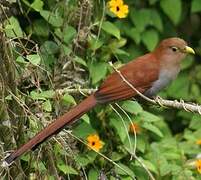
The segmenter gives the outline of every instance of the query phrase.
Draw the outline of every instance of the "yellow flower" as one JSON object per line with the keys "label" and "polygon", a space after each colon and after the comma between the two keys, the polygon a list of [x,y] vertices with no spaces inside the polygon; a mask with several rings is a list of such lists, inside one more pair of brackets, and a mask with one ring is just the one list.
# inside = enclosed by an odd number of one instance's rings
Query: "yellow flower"
{"label": "yellow flower", "polygon": [[128,5],[124,4],[123,0],[112,0],[108,2],[108,4],[110,11],[116,15],[117,17],[121,18],[125,18],[127,16],[128,12]]}
{"label": "yellow flower", "polygon": [[129,131],[132,133],[136,132],[135,133],[137,134],[140,133],[141,130],[138,124],[136,123],[131,123],[129,127]]}
{"label": "yellow flower", "polygon": [[87,138],[88,143],[88,147],[96,151],[99,151],[103,146],[103,142],[102,142],[97,134],[91,134],[93,135],[89,135]]}
{"label": "yellow flower", "polygon": [[201,139],[200,139],[196,141],[196,144],[201,145]]}
{"label": "yellow flower", "polygon": [[201,159],[197,160],[196,161],[196,166],[197,170],[201,175]]}

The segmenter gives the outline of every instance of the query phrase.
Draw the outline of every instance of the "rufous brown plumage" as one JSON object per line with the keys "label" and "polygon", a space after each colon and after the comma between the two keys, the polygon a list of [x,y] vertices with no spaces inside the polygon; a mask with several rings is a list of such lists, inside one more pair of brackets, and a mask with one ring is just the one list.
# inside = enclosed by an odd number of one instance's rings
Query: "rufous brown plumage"
{"label": "rufous brown plumage", "polygon": [[[119,70],[126,80],[136,88],[140,92],[147,96],[151,97],[157,94],[161,90],[167,86],[171,81],[175,79],[180,70],[180,65],[187,53],[194,53],[193,49],[189,47],[185,41],[179,38],[169,38],[162,41],[159,45],[153,52],[149,53],[137,58],[125,65],[120,68]],[[117,72],[113,72],[112,74],[108,76],[97,91],[88,97],[79,104],[73,108],[68,112],[56,120],[18,149],[5,158],[4,163],[10,164],[17,158],[29,150],[34,149],[40,144],[44,142],[48,138],[62,130],[66,125],[73,122],[91,109],[98,104],[109,103],[121,100],[128,99],[137,95],[136,91],[133,90],[120,76]]]}

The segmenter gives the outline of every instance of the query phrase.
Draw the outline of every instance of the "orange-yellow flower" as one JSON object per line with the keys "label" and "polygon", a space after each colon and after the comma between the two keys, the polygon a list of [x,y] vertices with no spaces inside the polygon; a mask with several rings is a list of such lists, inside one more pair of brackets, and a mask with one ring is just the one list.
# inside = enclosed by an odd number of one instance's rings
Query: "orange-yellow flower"
{"label": "orange-yellow flower", "polygon": [[201,145],[201,139],[200,139],[196,141],[196,144]]}
{"label": "orange-yellow flower", "polygon": [[196,161],[196,166],[197,170],[201,175],[201,159],[197,160]]}
{"label": "orange-yellow flower", "polygon": [[138,124],[136,123],[131,123],[129,127],[129,131],[133,133],[135,132],[136,133],[140,133],[141,130]]}
{"label": "orange-yellow flower", "polygon": [[91,134],[93,135],[89,135],[87,138],[88,143],[88,147],[96,151],[99,151],[103,146],[103,142],[102,142],[97,134]]}
{"label": "orange-yellow flower", "polygon": [[123,0],[112,0],[108,2],[108,5],[111,12],[115,14],[118,18],[125,18],[127,15],[129,11],[128,9],[128,5],[124,4]]}

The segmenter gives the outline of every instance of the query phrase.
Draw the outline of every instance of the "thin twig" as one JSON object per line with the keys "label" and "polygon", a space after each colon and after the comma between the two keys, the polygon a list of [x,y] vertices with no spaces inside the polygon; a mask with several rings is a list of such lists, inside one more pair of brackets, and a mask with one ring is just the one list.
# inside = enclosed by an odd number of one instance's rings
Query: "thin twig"
{"label": "thin twig", "polygon": [[149,170],[146,166],[141,160],[142,159],[138,158],[135,154],[133,155],[134,157],[141,165],[146,171],[148,174],[151,180],[155,180],[155,179]]}
{"label": "thin twig", "polygon": [[[125,129],[127,138],[128,138],[130,149],[132,149],[132,145],[131,140],[129,134],[128,129],[125,122],[124,121],[124,120],[120,113],[111,105],[110,105],[113,110],[120,118],[122,122]],[[117,104],[116,103],[116,105],[117,105]]]}
{"label": "thin twig", "polygon": [[[133,155],[132,157],[132,155],[135,154],[136,154],[137,140],[137,136],[135,128],[133,129],[134,133],[134,141],[133,154],[132,152],[131,158],[130,160],[132,160]],[[125,114],[128,119],[131,125],[133,123],[130,117],[126,111],[119,105],[116,103],[117,107]]]}

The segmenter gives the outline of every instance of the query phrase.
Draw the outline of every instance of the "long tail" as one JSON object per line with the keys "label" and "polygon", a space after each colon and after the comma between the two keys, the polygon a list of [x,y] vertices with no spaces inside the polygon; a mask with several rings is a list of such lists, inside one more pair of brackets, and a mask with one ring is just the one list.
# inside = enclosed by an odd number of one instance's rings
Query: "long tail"
{"label": "long tail", "polygon": [[84,100],[79,104],[73,108],[68,112],[59,118],[49,125],[44,129],[36,135],[30,140],[14,152],[9,155],[9,156],[5,158],[4,162],[8,164],[6,165],[9,165],[16,159],[23,154],[29,150],[34,149],[48,138],[62,130],[64,127],[66,125],[73,122],[73,121],[77,119],[87,112],[97,104],[96,98],[95,98],[93,94],[92,94]]}

